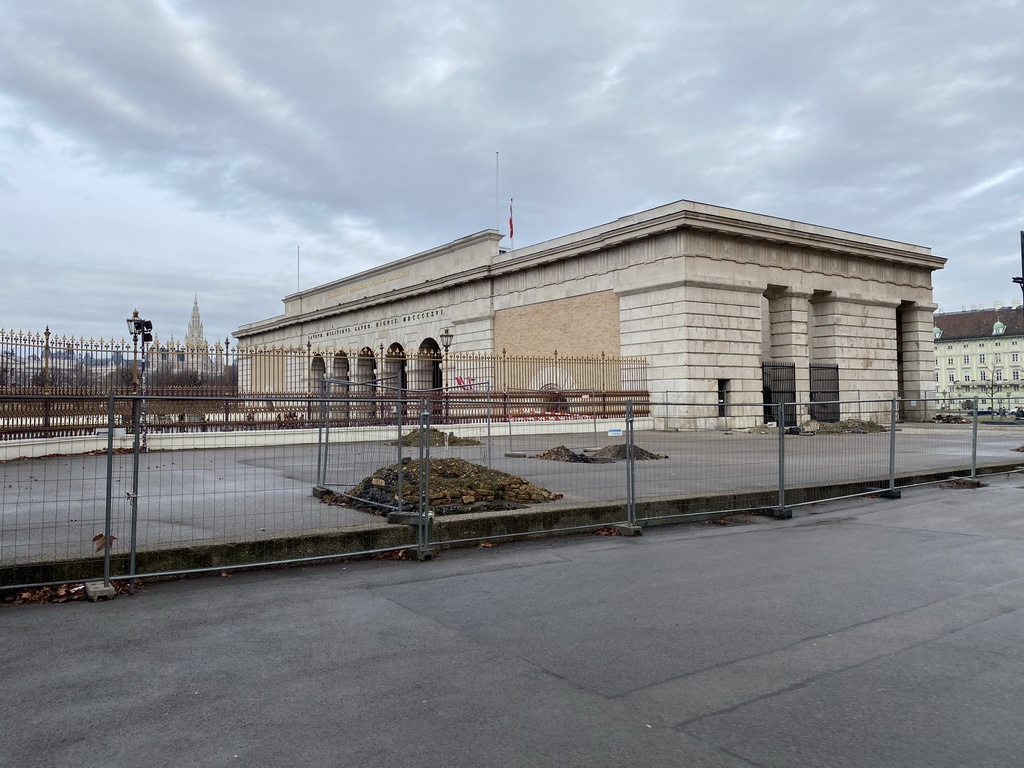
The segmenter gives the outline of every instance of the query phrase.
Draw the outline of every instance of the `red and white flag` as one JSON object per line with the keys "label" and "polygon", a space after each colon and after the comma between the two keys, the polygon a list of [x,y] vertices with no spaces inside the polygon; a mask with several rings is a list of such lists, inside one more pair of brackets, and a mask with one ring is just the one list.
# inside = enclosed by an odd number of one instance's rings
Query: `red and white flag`
{"label": "red and white flag", "polygon": [[510,240],[514,238],[513,215],[513,201],[514,200],[510,199],[509,214],[509,238]]}

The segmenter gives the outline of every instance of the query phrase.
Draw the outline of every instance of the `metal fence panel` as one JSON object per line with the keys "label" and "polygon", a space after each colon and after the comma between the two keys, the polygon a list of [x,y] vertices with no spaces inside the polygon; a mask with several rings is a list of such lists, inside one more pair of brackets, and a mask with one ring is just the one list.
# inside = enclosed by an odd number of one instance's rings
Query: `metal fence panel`
{"label": "metal fence panel", "polygon": [[[806,416],[823,402],[781,404],[799,425],[758,423],[781,406],[769,403],[730,403],[725,418],[715,403],[614,400],[552,403],[549,392],[533,400],[521,396],[512,410],[505,393],[467,391],[461,386],[417,393],[397,392],[382,382],[346,382],[303,397],[216,398],[124,397],[67,399],[62,407],[81,421],[64,435],[43,429],[42,437],[4,441],[0,470],[0,587],[36,583],[44,571],[66,581],[99,578],[107,543],[110,549],[110,576],[117,578],[404,551],[421,556],[441,546],[568,531],[601,530],[621,523],[646,525],[755,510],[780,512],[799,505],[898,488],[952,474],[971,476],[975,467],[1014,465],[1024,438],[1023,423],[1006,416],[949,413],[943,400],[913,406],[941,416],[929,423],[897,421],[897,401],[828,402],[844,414],[871,415],[863,423],[851,418],[832,426],[807,421]],[[43,419],[47,397],[0,398],[0,413],[23,421]],[[744,428],[708,429],[709,424],[743,423]]]}
{"label": "metal fence panel", "polygon": [[[482,495],[469,494],[461,502],[444,495],[432,503],[431,545],[441,545],[479,541],[492,544],[509,537],[599,528],[626,521],[626,402],[608,400],[607,411],[623,414],[618,418],[599,418],[569,407],[554,411],[548,398],[531,400],[522,397],[505,422],[465,434],[470,444],[430,446],[430,458],[436,462],[451,459],[466,463],[482,479]],[[471,399],[452,399],[455,409],[475,407]],[[494,519],[502,520],[495,528]]]}

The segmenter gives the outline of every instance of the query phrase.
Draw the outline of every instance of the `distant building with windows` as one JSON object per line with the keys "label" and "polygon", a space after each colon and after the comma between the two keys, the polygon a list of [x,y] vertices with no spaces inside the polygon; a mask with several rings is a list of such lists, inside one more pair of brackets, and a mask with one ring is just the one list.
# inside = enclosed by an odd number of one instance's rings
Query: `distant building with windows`
{"label": "distant building with windows", "polygon": [[1024,403],[1024,314],[1020,305],[1010,305],[934,314],[934,326],[936,369],[936,391],[940,397],[956,399],[958,404],[964,400],[980,400],[981,405],[988,406],[991,400],[1007,400],[1006,404],[1016,406]]}

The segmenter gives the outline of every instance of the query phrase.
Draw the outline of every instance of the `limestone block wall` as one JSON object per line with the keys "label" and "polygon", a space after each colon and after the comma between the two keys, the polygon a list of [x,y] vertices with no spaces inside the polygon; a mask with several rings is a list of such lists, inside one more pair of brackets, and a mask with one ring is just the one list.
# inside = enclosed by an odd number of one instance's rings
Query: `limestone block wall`
{"label": "limestone block wall", "polygon": [[882,302],[856,298],[837,297],[835,301],[835,318],[836,340],[844,352],[838,359],[840,374],[841,400],[884,400],[870,405],[850,406],[844,409],[844,416],[887,420],[889,413],[888,401],[898,389],[896,318],[896,302]]}

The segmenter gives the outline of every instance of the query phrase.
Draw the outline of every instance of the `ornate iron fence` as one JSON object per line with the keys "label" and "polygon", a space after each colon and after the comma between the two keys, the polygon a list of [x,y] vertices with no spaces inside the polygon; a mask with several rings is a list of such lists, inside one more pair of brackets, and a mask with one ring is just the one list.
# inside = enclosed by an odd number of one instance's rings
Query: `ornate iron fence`
{"label": "ornate iron fence", "polygon": [[[377,403],[397,391],[422,394],[436,402],[435,414],[451,422],[474,420],[485,412],[497,419],[519,419],[545,413],[603,416],[616,415],[627,398],[644,408],[649,399],[646,361],[643,357],[488,354],[423,350],[407,354],[399,348],[351,349],[313,346],[231,346],[230,340],[204,347],[167,342],[113,341],[56,336],[47,329],[43,334],[0,331],[0,397],[12,400],[0,403],[0,439],[85,434],[96,428],[96,417],[87,405],[88,398],[139,395],[157,398],[225,399],[221,404],[206,401],[200,414],[183,409],[164,414],[153,404],[145,422],[155,430],[177,431],[198,428],[234,429],[253,426],[225,402],[232,397],[257,398],[266,404],[261,413],[288,428],[310,421],[324,380],[332,380],[336,395],[366,402],[344,418],[347,425],[383,417]],[[118,426],[130,423],[131,414],[118,414]],[[303,405],[296,404],[295,397],[309,400]]]}

